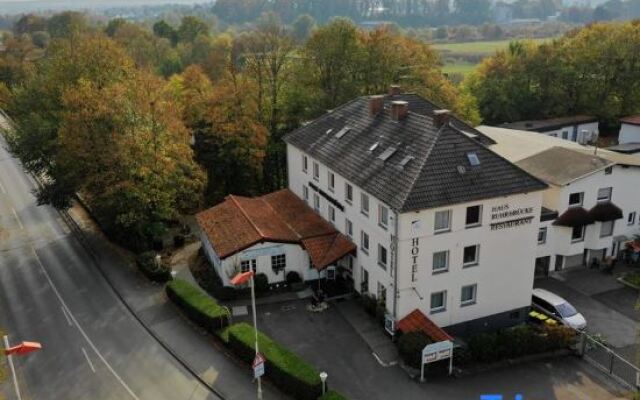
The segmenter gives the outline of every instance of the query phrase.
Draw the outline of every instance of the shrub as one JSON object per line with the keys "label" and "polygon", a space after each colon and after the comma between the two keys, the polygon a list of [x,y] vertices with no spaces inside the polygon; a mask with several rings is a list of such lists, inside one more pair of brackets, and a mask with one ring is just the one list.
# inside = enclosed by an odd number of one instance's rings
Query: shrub
{"label": "shrub", "polygon": [[184,246],[185,244],[185,236],[181,234],[179,235],[175,235],[173,238],[174,247],[179,248]]}
{"label": "shrub", "polygon": [[188,317],[196,323],[212,333],[228,325],[228,311],[217,303],[214,299],[210,297],[191,284],[181,279],[176,279],[166,285],[166,291],[169,298],[179,306],[180,306]]}
{"label": "shrub", "polygon": [[138,255],[136,259],[136,264],[142,273],[149,279],[156,282],[166,282],[172,279],[171,272],[171,268],[167,265],[160,263],[159,266],[156,262],[156,252],[145,252]]}
{"label": "shrub", "polygon": [[400,336],[397,343],[399,354],[404,362],[408,365],[414,368],[420,368],[422,352],[425,346],[432,343],[432,340],[424,333],[420,331],[409,332]]}
{"label": "shrub", "polygon": [[255,292],[261,294],[266,292],[269,290],[269,286],[268,279],[267,275],[263,273],[259,273],[254,276]]}
{"label": "shrub", "polygon": [[286,275],[286,281],[289,285],[302,282],[302,280],[298,272],[296,271],[289,271]]}
{"label": "shrub", "polygon": [[325,394],[318,398],[318,400],[347,400],[347,398],[341,394],[332,390],[328,390]]}
{"label": "shrub", "polygon": [[[295,398],[301,400],[316,400],[322,393],[322,384],[317,370],[302,359],[259,331],[258,336],[260,351],[266,359],[265,374],[273,383],[283,391]],[[254,340],[255,342],[255,331],[252,326],[245,323],[233,324],[228,330],[229,336],[229,347],[239,358],[248,363],[252,362],[255,356]]]}
{"label": "shrub", "polygon": [[374,296],[373,296],[369,294],[365,294],[360,297],[360,302],[361,304],[365,310],[370,316],[375,317],[376,315],[376,311],[378,303]]}
{"label": "shrub", "polygon": [[302,291],[302,290],[306,289],[307,285],[303,282],[295,282],[297,283],[292,283],[290,286],[290,290],[294,292]]}

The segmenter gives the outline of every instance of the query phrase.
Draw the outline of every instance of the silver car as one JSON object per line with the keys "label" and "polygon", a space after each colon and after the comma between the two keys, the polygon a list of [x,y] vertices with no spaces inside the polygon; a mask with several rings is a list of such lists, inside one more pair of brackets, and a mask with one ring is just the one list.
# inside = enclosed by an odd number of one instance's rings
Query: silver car
{"label": "silver car", "polygon": [[582,314],[577,311],[571,304],[561,297],[544,289],[534,288],[532,295],[532,305],[534,309],[562,322],[565,325],[577,330],[581,330],[585,329],[587,324],[585,319]]}

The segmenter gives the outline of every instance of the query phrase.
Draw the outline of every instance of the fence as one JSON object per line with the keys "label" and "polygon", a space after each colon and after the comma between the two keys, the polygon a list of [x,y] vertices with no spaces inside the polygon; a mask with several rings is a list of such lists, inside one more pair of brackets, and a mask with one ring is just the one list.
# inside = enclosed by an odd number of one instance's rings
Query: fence
{"label": "fence", "polygon": [[612,349],[600,338],[596,336],[591,336],[584,332],[580,332],[580,339],[578,343],[578,351],[583,357],[587,361],[623,385],[634,391],[640,389],[640,368],[630,361],[618,354]]}

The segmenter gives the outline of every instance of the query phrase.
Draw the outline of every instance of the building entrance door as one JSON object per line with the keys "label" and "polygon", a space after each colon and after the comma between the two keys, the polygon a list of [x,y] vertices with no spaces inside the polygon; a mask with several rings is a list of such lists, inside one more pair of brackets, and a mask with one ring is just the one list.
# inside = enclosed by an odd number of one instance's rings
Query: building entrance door
{"label": "building entrance door", "polygon": [[546,256],[544,257],[540,257],[536,258],[535,265],[535,272],[534,277],[537,278],[546,277],[549,275],[550,263],[550,256]]}

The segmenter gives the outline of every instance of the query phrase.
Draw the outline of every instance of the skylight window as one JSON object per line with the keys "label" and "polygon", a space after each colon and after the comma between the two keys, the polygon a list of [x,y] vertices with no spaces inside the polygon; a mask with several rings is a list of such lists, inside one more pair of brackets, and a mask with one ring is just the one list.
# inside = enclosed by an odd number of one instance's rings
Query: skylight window
{"label": "skylight window", "polygon": [[389,147],[382,153],[377,157],[383,161],[384,161],[388,160],[396,151],[397,149],[394,147]]}
{"label": "skylight window", "polygon": [[402,160],[399,165],[400,165],[401,168],[403,168],[410,162],[415,158],[413,156],[407,155]]}
{"label": "skylight window", "polygon": [[470,165],[472,166],[476,166],[480,165],[480,161],[478,157],[476,152],[470,152],[466,154]]}
{"label": "skylight window", "polygon": [[369,152],[373,152],[379,145],[379,142],[375,142],[372,146],[369,147]]}
{"label": "skylight window", "polygon": [[349,132],[351,128],[347,127],[345,127],[343,128],[335,134],[335,137],[339,139]]}
{"label": "skylight window", "polygon": [[327,135],[332,134],[330,133],[334,130],[331,128],[327,130],[326,133]]}

